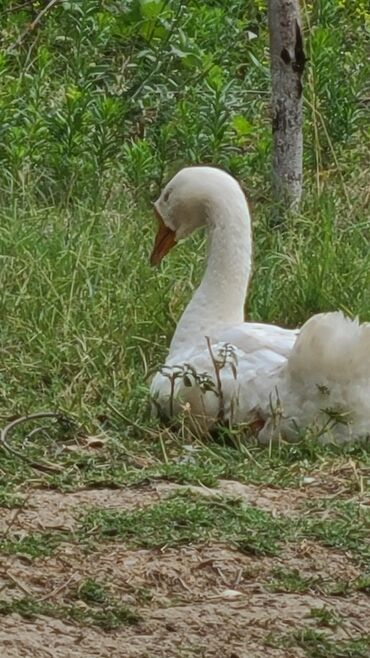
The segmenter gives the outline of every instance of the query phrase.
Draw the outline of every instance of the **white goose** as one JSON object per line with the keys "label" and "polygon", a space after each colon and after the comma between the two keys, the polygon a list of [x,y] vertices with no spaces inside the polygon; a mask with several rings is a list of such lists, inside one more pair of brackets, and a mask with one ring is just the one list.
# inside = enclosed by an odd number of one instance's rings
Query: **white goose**
{"label": "white goose", "polygon": [[311,424],[321,436],[344,440],[370,435],[370,325],[346,318],[339,312],[315,315],[299,330],[289,330],[266,324],[243,322],[243,311],[251,267],[251,225],[247,202],[239,184],[227,173],[213,167],[190,167],[182,170],[167,184],[155,204],[159,225],[151,260],[151,264],[158,264],[175,243],[205,224],[208,231],[208,256],[206,269],[201,284],[181,317],[171,343],[166,363],[154,377],[151,387],[154,408],[167,418],[181,414],[200,433],[208,431],[219,421],[235,424],[249,423],[263,442],[281,435],[288,439],[295,439],[300,431]]}

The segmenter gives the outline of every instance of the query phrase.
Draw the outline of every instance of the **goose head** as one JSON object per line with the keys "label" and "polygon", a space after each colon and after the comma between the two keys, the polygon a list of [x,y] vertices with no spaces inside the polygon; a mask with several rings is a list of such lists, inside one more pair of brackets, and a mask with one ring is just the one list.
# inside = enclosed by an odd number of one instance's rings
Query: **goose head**
{"label": "goose head", "polygon": [[212,209],[218,204],[225,203],[236,191],[239,195],[242,191],[235,179],[225,172],[217,168],[202,166],[195,166],[182,169],[167,183],[154,205],[159,224],[150,261],[153,266],[159,264],[163,258],[178,241],[187,237],[197,229],[209,223],[212,218]]}

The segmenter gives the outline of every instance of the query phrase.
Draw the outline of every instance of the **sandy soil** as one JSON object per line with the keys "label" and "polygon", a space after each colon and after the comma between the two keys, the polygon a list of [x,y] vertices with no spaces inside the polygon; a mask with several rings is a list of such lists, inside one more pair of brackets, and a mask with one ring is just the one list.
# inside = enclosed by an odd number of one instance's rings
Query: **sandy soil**
{"label": "sandy soil", "polygon": [[[51,557],[32,560],[20,554],[0,557],[0,583],[1,599],[6,600],[28,596],[41,602],[71,603],[79,585],[88,578],[109,584],[110,592],[121,603],[134,607],[140,618],[139,623],[108,632],[92,627],[81,626],[48,616],[40,616],[33,620],[26,620],[15,614],[0,616],[0,642],[2,658],[96,658],[184,658],[196,656],[207,658],[302,658],[307,654],[298,647],[278,647],[275,641],[303,627],[319,629],[318,620],[309,615],[311,608],[327,607],[341,617],[341,624],[324,630],[332,639],[343,640],[356,637],[368,629],[370,610],[370,599],[366,592],[355,592],[342,597],[326,595],[327,586],[339,580],[354,581],[360,574],[360,569],[348,555],[308,541],[286,547],[285,553],[273,558],[246,555],[220,543],[155,550],[130,550],[121,542],[101,544],[92,554],[72,543],[61,543]],[[60,530],[73,531],[82,512],[92,507],[132,510],[151,504],[184,487],[160,482],[155,485],[118,490],[94,489],[64,494],[55,491],[31,490],[24,495],[23,506],[14,510],[0,510],[1,531],[10,537],[21,536],[31,531]],[[220,495],[236,497],[275,514],[299,514],[308,499],[319,498],[324,492],[313,482],[299,490],[280,490],[263,486],[259,487],[221,480],[218,491],[197,487],[192,488],[207,496]],[[312,587],[302,594],[272,591],[271,584],[277,567],[287,570],[299,569],[301,577],[312,579]]]}

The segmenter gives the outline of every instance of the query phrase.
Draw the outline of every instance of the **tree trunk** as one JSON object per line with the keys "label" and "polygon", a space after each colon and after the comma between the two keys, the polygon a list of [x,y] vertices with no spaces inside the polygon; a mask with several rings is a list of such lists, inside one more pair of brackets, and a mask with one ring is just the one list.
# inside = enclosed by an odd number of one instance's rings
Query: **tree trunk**
{"label": "tree trunk", "polygon": [[302,191],[302,162],[303,148],[302,125],[302,76],[306,59],[304,54],[300,20],[299,0],[268,0],[268,14],[272,84],[272,120],[273,142],[273,185],[275,199],[283,209],[298,209]]}

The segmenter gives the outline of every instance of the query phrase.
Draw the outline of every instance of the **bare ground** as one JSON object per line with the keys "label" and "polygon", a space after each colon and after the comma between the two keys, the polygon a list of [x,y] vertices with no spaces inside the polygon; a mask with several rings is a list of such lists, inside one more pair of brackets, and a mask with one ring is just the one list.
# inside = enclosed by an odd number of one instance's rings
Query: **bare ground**
{"label": "bare ground", "polygon": [[[110,593],[124,605],[134,605],[141,621],[110,632],[42,615],[28,621],[16,614],[0,616],[0,642],[2,658],[72,658],[77,657],[122,658],[167,658],[199,656],[206,658],[302,658],[307,655],[301,647],[279,646],[276,640],[302,628],[320,629],[317,619],[309,615],[312,609],[325,608],[336,613],[341,622],[324,630],[335,641],[353,639],[368,631],[370,611],[370,599],[366,591],[355,591],[345,596],[327,595],[327,586],[340,580],[354,582],[361,574],[360,568],[347,554],[307,541],[288,546],[279,557],[259,557],[245,554],[221,543],[185,546],[152,550],[130,550],[121,542],[116,541],[99,545],[92,554],[73,543],[61,543],[50,557],[31,560],[21,555],[0,556],[0,587],[2,600],[30,597],[40,602],[69,604],[80,584],[88,578],[109,584]],[[15,510],[0,510],[1,532],[13,538],[37,530],[74,530],[79,514],[91,507],[131,510],[152,504],[179,489],[177,485],[161,482],[154,486],[117,490],[93,489],[64,494],[59,492],[34,489],[24,494],[23,505]],[[220,495],[236,497],[274,514],[300,514],[306,501],[328,494],[315,479],[299,490],[252,486],[223,480],[217,491],[198,486],[193,489],[208,496]],[[271,585],[278,567],[298,571],[312,584],[303,593],[277,591]]]}

